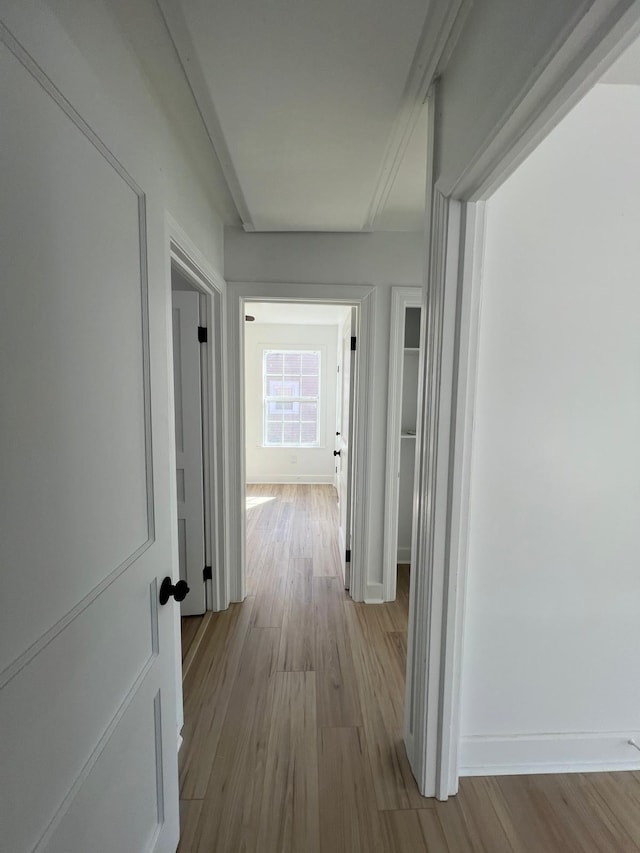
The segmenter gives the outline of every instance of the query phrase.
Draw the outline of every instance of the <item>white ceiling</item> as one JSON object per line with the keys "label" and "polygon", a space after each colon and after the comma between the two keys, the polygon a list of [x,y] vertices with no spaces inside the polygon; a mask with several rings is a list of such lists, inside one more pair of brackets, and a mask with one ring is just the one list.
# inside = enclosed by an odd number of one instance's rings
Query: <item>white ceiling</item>
{"label": "white ceiling", "polygon": [[245,307],[245,315],[255,316],[255,324],[320,325],[342,325],[351,310],[349,306],[333,304],[315,304],[276,302],[246,302]]}
{"label": "white ceiling", "polygon": [[427,144],[425,99],[429,85],[461,24],[460,8],[469,5],[466,0],[240,0],[158,0],[243,223],[247,230],[309,230],[316,231],[421,230],[423,218]]}

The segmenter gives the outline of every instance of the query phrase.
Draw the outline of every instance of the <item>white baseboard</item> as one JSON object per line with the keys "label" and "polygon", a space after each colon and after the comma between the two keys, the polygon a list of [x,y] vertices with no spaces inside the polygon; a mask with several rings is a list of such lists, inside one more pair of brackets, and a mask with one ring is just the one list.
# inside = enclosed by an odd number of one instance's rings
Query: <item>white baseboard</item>
{"label": "white baseboard", "polygon": [[486,736],[461,737],[459,753],[459,776],[536,774],[541,773],[602,772],[620,770],[640,770],[640,751],[628,743],[633,738],[640,746],[640,735],[636,732],[606,732],[602,733],[571,733],[506,736],[502,737]]}
{"label": "white baseboard", "polygon": [[183,744],[183,739],[182,735],[178,732],[177,747],[177,752],[179,753],[181,748]]}
{"label": "white baseboard", "polygon": [[367,583],[364,601],[367,604],[380,604],[384,603],[383,583]]}
{"label": "white baseboard", "polygon": [[247,484],[297,484],[301,483],[308,484],[328,484],[332,485],[334,482],[334,475],[325,475],[310,474],[306,475],[275,475],[264,477],[246,477]]}
{"label": "white baseboard", "polygon": [[407,547],[398,547],[397,552],[397,563],[411,563],[411,546]]}

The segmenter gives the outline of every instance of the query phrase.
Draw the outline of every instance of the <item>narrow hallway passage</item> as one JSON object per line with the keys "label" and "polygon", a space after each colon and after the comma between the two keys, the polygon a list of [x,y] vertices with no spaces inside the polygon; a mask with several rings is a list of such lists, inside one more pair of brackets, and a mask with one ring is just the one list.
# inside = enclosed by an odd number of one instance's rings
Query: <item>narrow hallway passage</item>
{"label": "narrow hallway passage", "polygon": [[337,510],[334,488],[323,485],[264,485],[247,487],[247,600],[212,618],[184,683],[185,714],[184,743],[180,752],[182,853],[235,851],[382,851],[396,849],[383,840],[387,832],[394,834],[395,810],[432,809],[433,801],[421,798],[407,761],[402,740],[408,592],[408,574],[403,575],[396,603],[379,606],[354,605],[343,588],[337,541]]}
{"label": "narrow hallway passage", "polygon": [[640,773],[569,774],[461,779],[460,794],[443,804],[420,796],[405,755],[402,738],[409,572],[400,570],[397,602],[383,605],[354,604],[343,589],[338,549],[335,490],[325,485],[262,485],[247,487],[248,599],[183,629],[184,642],[191,645],[196,634],[203,636],[197,650],[186,650],[189,666],[184,682],[185,721],[180,759],[182,841],[178,853],[546,853],[640,851]]}

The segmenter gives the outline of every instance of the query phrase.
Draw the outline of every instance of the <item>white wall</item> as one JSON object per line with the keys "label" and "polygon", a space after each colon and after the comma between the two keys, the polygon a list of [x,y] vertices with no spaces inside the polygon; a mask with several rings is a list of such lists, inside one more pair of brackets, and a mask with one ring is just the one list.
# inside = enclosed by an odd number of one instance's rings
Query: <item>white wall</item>
{"label": "white wall", "polygon": [[640,754],[625,741],[640,730],[640,681],[638,673],[640,582],[640,332],[640,171],[637,164],[640,133],[640,86],[597,86],[490,200],[488,207],[472,461],[469,568],[464,645],[461,772],[593,767],[640,766]]}
{"label": "white wall", "polygon": [[377,463],[370,482],[372,505],[368,531],[371,558],[367,573],[369,584],[381,586],[382,582],[388,373],[391,291],[393,285],[422,285],[424,238],[420,233],[322,234],[297,233],[275,234],[248,233],[228,227],[225,231],[225,277],[228,282],[285,282],[301,284],[300,293],[304,294],[304,284],[367,284],[375,286],[375,347],[373,355],[373,416],[371,424],[372,457]]}
{"label": "white wall", "polygon": [[[337,353],[338,326],[325,326],[246,323],[245,328],[245,406],[246,428],[246,478],[249,483],[305,482],[310,483],[333,483],[335,474],[333,452],[335,445]],[[317,348],[322,352],[321,383],[321,425],[320,446],[316,448],[276,448],[263,446],[263,410],[262,401],[263,389],[262,362],[264,348],[281,348]]]}

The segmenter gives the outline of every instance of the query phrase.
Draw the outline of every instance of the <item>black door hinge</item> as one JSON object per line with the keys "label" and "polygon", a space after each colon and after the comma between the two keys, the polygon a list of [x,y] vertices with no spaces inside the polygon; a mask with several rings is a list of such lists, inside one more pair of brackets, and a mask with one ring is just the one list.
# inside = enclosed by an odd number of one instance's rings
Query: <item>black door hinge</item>
{"label": "black door hinge", "polygon": [[351,339],[351,350],[354,351],[356,350],[356,340],[357,340],[355,336],[352,336]]}
{"label": "black door hinge", "polygon": [[198,343],[206,343],[208,340],[208,332],[207,327],[199,326],[198,329]]}
{"label": "black door hinge", "polygon": [[345,556],[345,561],[350,563],[351,561],[351,549],[346,549]]}
{"label": "black door hinge", "polygon": [[203,570],[203,581],[212,580],[212,567],[210,566],[205,566]]}

